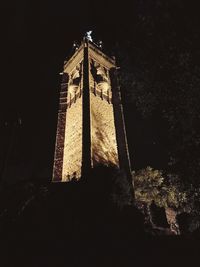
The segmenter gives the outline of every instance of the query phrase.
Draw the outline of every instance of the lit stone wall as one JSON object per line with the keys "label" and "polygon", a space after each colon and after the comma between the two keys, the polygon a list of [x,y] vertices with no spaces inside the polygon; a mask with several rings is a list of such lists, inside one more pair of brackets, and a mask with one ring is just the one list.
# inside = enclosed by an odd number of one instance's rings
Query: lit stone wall
{"label": "lit stone wall", "polygon": [[[74,54],[64,65],[64,72],[69,75],[68,88],[65,92],[65,97],[60,100],[60,104],[65,107],[66,113],[59,117],[57,133],[56,155],[54,161],[54,177],[61,177],[62,172],[62,181],[70,181],[73,177],[77,179],[81,177],[82,161],[82,131],[83,115],[82,96],[83,92],[79,90],[83,87],[83,78],[86,70],[83,69],[84,44],[82,44],[78,50]],[[112,95],[109,91],[110,88],[109,69],[115,66],[115,61],[105,55],[95,46],[89,43],[89,82],[91,90],[90,97],[90,109],[91,131],[91,153],[92,167],[94,167],[101,164],[109,166],[119,166],[115,127],[114,120],[113,106],[111,102]]]}
{"label": "lit stone wall", "polygon": [[99,164],[103,164],[108,166],[112,165],[119,166],[119,162],[118,158],[116,138],[114,122],[113,105],[108,103],[105,99],[103,101],[100,96],[96,96],[91,92],[90,96],[91,108],[91,133],[92,149],[91,147],[92,155],[92,162],[94,167]]}
{"label": "lit stone wall", "polygon": [[61,179],[62,174],[63,158],[64,139],[65,133],[66,112],[66,111],[63,112],[59,112],[58,115],[57,131],[56,138],[56,146],[54,162],[53,175],[53,181],[60,181]]}
{"label": "lit stone wall", "polygon": [[65,140],[64,151],[63,166],[62,181],[67,181],[71,179],[72,177],[76,176],[76,178],[79,178],[81,174],[82,152],[82,97],[80,97],[71,106],[67,108],[66,121]]}

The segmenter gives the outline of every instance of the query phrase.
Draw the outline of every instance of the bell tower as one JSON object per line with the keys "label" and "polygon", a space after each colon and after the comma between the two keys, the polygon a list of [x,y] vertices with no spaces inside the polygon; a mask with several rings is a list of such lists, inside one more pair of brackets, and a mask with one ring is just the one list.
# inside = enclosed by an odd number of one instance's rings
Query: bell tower
{"label": "bell tower", "polygon": [[131,175],[130,163],[125,128],[117,70],[115,59],[109,57],[102,52],[101,48],[91,41],[90,33],[87,33],[80,46],[74,53],[70,59],[64,63],[60,93],[57,129],[53,173],[53,181],[69,181],[73,178],[77,179],[87,177],[87,172],[92,168],[99,165],[112,166],[123,170],[130,179]]}

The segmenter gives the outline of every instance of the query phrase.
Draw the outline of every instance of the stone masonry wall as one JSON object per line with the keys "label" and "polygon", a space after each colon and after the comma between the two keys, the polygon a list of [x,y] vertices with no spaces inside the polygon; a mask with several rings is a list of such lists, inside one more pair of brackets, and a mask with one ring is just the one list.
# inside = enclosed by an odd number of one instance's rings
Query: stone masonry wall
{"label": "stone masonry wall", "polygon": [[92,143],[91,141],[92,151],[92,161],[93,167],[99,164],[103,164],[109,166],[119,166],[119,162],[118,158],[116,136],[114,122],[113,105],[104,99],[99,96],[95,96],[91,91],[90,97],[91,109],[91,135]]}
{"label": "stone masonry wall", "polygon": [[59,112],[58,115],[57,131],[56,138],[56,146],[54,162],[53,175],[53,181],[60,181],[62,176],[63,155],[64,141],[65,129],[66,113],[67,112]]}
{"label": "stone masonry wall", "polygon": [[73,177],[79,178],[81,174],[82,152],[82,97],[80,97],[71,106],[67,108],[66,123],[65,136],[64,155],[63,162],[63,166],[62,181],[67,181],[71,179]]}

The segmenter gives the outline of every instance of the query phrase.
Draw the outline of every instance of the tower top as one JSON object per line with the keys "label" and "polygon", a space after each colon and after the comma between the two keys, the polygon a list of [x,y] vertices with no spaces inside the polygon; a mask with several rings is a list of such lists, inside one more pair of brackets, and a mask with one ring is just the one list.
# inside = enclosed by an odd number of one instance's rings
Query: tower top
{"label": "tower top", "polygon": [[85,33],[84,39],[86,39],[90,41],[90,42],[94,42],[93,41],[91,34],[92,34],[92,30],[88,31]]}
{"label": "tower top", "polygon": [[90,59],[98,62],[101,61],[101,65],[109,69],[113,67],[116,67],[116,62],[114,58],[109,56],[93,41],[92,41],[85,35],[82,42],[78,48],[77,46],[73,54],[66,60],[64,62],[63,72],[66,73],[70,73],[76,66],[79,63],[83,60],[84,52],[84,48],[86,43],[86,45],[88,50],[88,54]]}
{"label": "tower top", "polygon": [[103,42],[100,40],[99,40],[95,42],[92,37],[92,32],[94,31],[90,30],[86,32],[84,36],[83,41],[87,41],[86,40],[93,44],[94,45],[99,49],[102,50]]}

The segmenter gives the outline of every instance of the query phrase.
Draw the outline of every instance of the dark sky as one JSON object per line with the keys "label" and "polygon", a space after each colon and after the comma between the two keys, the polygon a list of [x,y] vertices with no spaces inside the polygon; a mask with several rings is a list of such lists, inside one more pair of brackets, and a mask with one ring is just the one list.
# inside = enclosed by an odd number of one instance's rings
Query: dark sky
{"label": "dark sky", "polygon": [[[11,143],[12,164],[16,165],[16,171],[28,177],[49,175],[51,171],[56,130],[59,84],[59,73],[62,69],[64,59],[69,55],[74,40],[80,41],[87,30],[92,29],[96,40],[101,39],[110,51],[118,43],[126,41],[135,42],[143,42],[143,32],[138,31],[138,21],[145,20],[149,26],[153,17],[157,24],[157,34],[167,33],[173,26],[182,36],[193,28],[192,24],[197,25],[198,9],[193,5],[181,0],[167,1],[146,1],[142,0],[126,1],[79,1],[42,1],[38,4],[28,1],[9,1],[3,4],[2,11],[2,44],[3,44],[1,61],[3,69],[0,103],[1,151],[1,170],[3,170],[4,163],[9,145]],[[163,16],[172,16],[173,24],[163,27],[160,23]],[[17,118],[21,118],[22,123],[20,127],[14,127]],[[134,149],[134,144],[131,144],[132,154]]]}

